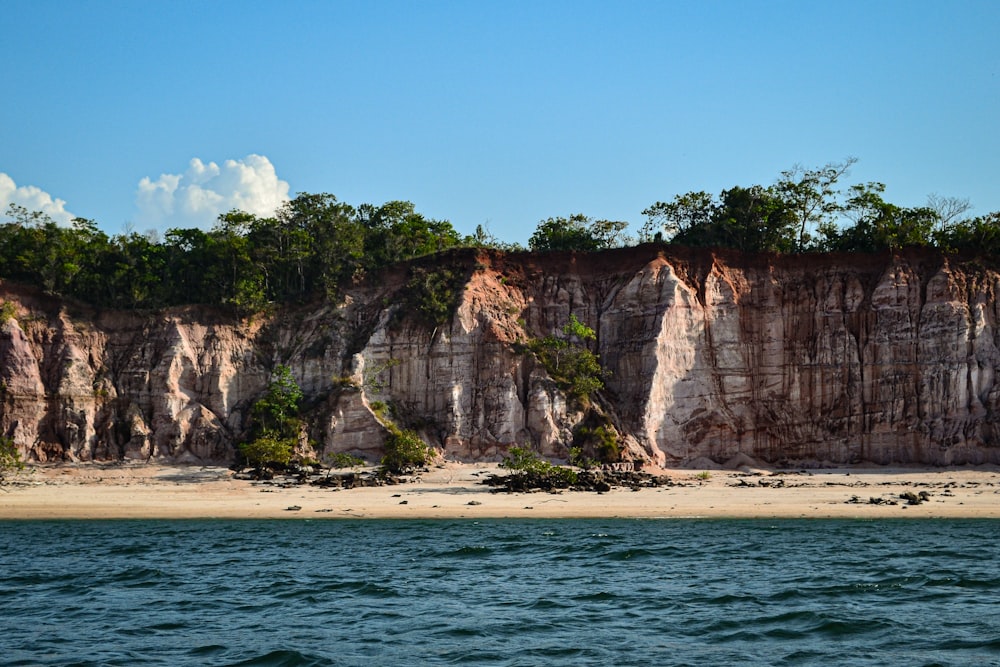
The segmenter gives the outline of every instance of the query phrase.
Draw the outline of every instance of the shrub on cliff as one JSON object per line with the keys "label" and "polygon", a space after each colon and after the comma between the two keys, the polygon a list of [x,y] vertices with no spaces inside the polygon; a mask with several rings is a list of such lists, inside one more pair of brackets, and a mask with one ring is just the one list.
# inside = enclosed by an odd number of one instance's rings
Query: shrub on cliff
{"label": "shrub on cliff", "polygon": [[610,424],[601,424],[594,426],[580,426],[575,433],[575,440],[581,453],[585,452],[593,455],[598,463],[614,463],[620,461],[621,453],[618,435]]}
{"label": "shrub on cliff", "polygon": [[596,354],[585,347],[586,342],[594,340],[596,335],[594,330],[578,320],[576,316],[571,313],[569,322],[562,328],[561,336],[551,335],[541,338],[530,339],[525,346],[542,365],[558,387],[585,405],[593,394],[604,387],[603,378],[605,373]]}
{"label": "shrub on cliff", "polygon": [[0,483],[4,482],[8,474],[12,472],[16,473],[24,469],[24,463],[16,446],[12,438],[0,437]]}
{"label": "shrub on cliff", "polygon": [[414,431],[400,428],[390,422],[387,426],[389,432],[385,444],[385,453],[381,462],[382,469],[386,472],[392,474],[405,474],[425,465],[432,459],[432,451],[420,438]]}
{"label": "shrub on cliff", "polygon": [[13,302],[5,301],[0,303],[0,325],[4,324],[8,321],[15,318],[17,311],[16,306]]}
{"label": "shrub on cliff", "polygon": [[393,419],[395,412],[394,406],[388,405],[380,401],[373,401],[370,405],[371,410],[378,420],[387,430],[385,441],[383,457],[380,462],[382,474],[389,474],[396,475],[410,473],[416,468],[424,466],[434,458],[434,451],[424,443],[416,432],[410,429],[401,428]]}
{"label": "shrub on cliff", "polygon": [[447,324],[452,317],[460,302],[466,279],[465,275],[459,266],[449,267],[441,266],[431,269],[419,266],[411,268],[409,279],[401,292],[400,309],[395,312],[394,324],[398,325],[407,317],[413,317],[427,326],[435,328]]}

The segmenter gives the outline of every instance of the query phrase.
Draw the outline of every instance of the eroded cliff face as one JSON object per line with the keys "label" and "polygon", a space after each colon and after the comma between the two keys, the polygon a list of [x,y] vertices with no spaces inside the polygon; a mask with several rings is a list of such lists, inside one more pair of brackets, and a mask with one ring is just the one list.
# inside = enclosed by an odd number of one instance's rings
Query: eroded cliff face
{"label": "eroded cliff face", "polygon": [[[199,307],[146,315],[94,311],[0,282],[0,300],[14,304],[14,315],[0,325],[0,429],[30,459],[229,461],[248,426],[248,413],[278,363],[288,365],[305,393],[302,449],[318,456],[342,450],[378,459],[385,431],[373,404],[391,405],[398,422],[413,428],[450,459],[495,460],[512,444],[530,444],[549,457],[565,458],[579,427],[595,409],[614,424],[627,457],[674,465],[706,456],[721,463],[740,454],[775,463],[1000,463],[998,288],[1000,274],[935,253],[909,252],[894,255],[769,257],[642,247],[595,254],[504,255],[470,251],[434,258],[425,267],[448,265],[467,276],[452,319],[435,327],[402,308],[407,266],[350,289],[341,303],[317,303],[242,322]],[[517,343],[560,330],[572,313],[598,332],[593,346],[609,376],[590,410],[569,399]]]}

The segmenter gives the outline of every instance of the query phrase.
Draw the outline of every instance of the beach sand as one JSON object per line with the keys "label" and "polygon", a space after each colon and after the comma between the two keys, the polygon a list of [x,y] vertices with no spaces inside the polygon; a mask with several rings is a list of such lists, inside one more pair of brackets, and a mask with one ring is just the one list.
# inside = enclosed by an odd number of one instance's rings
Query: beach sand
{"label": "beach sand", "polygon": [[[1000,472],[996,467],[939,469],[865,467],[790,471],[750,469],[732,471],[664,470],[675,486],[637,490],[614,488],[610,492],[496,493],[479,481],[501,470],[494,464],[446,464],[435,467],[404,484],[339,490],[301,485],[287,488],[233,478],[231,470],[221,467],[78,463],[30,467],[0,488],[0,519],[203,518],[393,518],[890,518],[926,518],[941,517],[1000,518]],[[928,500],[912,506],[899,495],[926,491]]]}

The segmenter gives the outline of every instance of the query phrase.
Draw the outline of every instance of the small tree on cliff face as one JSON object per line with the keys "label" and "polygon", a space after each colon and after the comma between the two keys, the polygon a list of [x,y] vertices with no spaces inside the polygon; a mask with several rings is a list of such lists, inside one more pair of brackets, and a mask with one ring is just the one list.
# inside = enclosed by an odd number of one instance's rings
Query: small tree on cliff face
{"label": "small tree on cliff face", "polygon": [[275,370],[272,379],[264,396],[255,403],[251,411],[253,422],[254,439],[239,446],[240,452],[247,465],[260,469],[272,464],[281,466],[289,464],[297,440],[300,423],[297,417],[299,402],[303,395],[288,366],[278,365]]}
{"label": "small tree on cliff face", "polygon": [[571,313],[569,322],[562,328],[561,336],[552,335],[529,340],[526,347],[542,365],[556,383],[558,387],[583,404],[588,402],[593,393],[603,388],[603,377],[605,373],[599,362],[598,356],[585,346],[586,342],[597,339],[594,330],[578,320],[576,316]]}
{"label": "small tree on cliff face", "polygon": [[303,398],[303,393],[295,381],[289,367],[284,365],[278,365],[273,372],[272,379],[264,396],[253,405],[252,413],[256,423],[262,431],[275,431],[285,435],[289,435],[297,431],[299,423],[296,417],[299,401]]}

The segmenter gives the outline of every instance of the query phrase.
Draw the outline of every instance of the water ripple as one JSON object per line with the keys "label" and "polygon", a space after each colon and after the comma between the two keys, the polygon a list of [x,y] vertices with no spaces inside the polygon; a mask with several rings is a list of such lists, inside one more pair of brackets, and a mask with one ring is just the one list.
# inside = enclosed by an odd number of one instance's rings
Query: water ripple
{"label": "water ripple", "polygon": [[573,665],[834,664],[852,667],[883,664],[1000,665],[1000,578],[993,567],[1000,556],[999,523],[988,521],[495,521],[234,521],[0,522],[0,618],[13,619],[4,633],[4,665],[358,665],[381,664]]}

